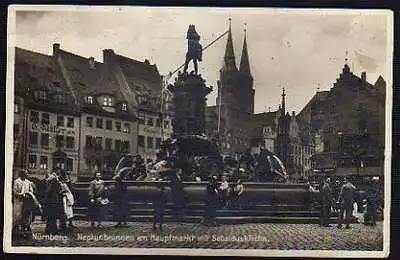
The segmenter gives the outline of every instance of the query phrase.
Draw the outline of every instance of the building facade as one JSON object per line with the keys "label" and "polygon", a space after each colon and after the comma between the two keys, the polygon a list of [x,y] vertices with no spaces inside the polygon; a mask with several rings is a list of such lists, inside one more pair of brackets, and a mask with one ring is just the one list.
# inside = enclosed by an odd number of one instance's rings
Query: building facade
{"label": "building facade", "polygon": [[15,167],[20,167],[29,169],[36,177],[43,177],[51,168],[60,167],[72,173],[73,177],[77,175],[79,155],[79,114],[76,106],[73,105],[73,98],[57,66],[55,61],[51,56],[40,54],[17,48],[16,47],[15,58],[15,92],[17,97],[14,108],[14,130],[15,138],[19,139],[14,149],[18,150],[16,159],[21,161],[15,163]]}
{"label": "building facade", "polygon": [[[385,102],[386,84],[381,76],[373,85],[367,81],[365,71],[359,77],[351,72],[349,66],[345,64],[339,77],[329,91],[318,92],[300,113],[297,118],[300,123],[302,129],[310,132],[314,136],[317,156],[314,163],[316,171],[320,171],[323,166],[322,161],[326,161],[327,168],[334,168],[336,172],[345,171],[358,171],[362,168],[369,167],[375,167],[378,172],[383,164],[383,158],[385,142]],[[320,159],[325,156],[324,160]]]}
{"label": "building facade", "polygon": [[[93,57],[85,58],[61,49],[57,42],[53,47],[53,55],[46,55],[22,49],[16,47],[14,121],[14,168],[28,168],[35,176],[42,177],[54,168],[63,168],[69,172],[73,178],[92,176],[97,170],[111,175],[121,156],[128,153],[154,159],[161,139],[166,139],[172,135],[171,117],[172,117],[170,95],[162,91],[162,79],[155,65],[151,65],[148,60],[141,62],[115,54],[113,50],[103,50],[103,63],[95,61]],[[145,137],[150,149],[139,149],[138,142],[142,143],[141,136]],[[157,100],[154,106],[143,109],[145,103],[154,103],[153,100]],[[145,118],[147,124],[145,128],[141,118]]]}

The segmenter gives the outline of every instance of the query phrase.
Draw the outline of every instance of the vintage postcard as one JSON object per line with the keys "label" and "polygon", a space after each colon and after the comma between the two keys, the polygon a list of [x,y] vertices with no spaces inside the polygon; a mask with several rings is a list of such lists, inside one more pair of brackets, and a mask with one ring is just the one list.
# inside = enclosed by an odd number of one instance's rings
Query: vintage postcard
{"label": "vintage postcard", "polygon": [[296,256],[332,257],[383,257],[389,255],[389,245],[393,24],[393,12],[385,10],[210,8],[55,6],[9,6],[8,33],[6,147],[4,251],[18,253],[165,255]]}

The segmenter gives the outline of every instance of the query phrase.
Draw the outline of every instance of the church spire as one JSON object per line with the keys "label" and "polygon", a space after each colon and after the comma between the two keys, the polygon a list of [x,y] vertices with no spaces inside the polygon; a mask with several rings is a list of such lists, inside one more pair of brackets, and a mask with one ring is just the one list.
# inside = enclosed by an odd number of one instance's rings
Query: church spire
{"label": "church spire", "polygon": [[284,116],[285,116],[285,96],[286,96],[285,92],[285,88],[283,88],[282,91],[282,100],[281,111],[281,115]]}
{"label": "church spire", "polygon": [[244,34],[244,41],[243,46],[241,59],[240,64],[240,72],[247,75],[251,75],[250,67],[248,54],[247,45],[246,35],[247,29],[246,27],[247,23],[245,23]]}
{"label": "church spire", "polygon": [[224,62],[224,68],[229,70],[233,70],[231,69],[237,70],[234,53],[232,37],[231,28],[231,18],[229,18],[229,24],[228,37],[225,51]]}

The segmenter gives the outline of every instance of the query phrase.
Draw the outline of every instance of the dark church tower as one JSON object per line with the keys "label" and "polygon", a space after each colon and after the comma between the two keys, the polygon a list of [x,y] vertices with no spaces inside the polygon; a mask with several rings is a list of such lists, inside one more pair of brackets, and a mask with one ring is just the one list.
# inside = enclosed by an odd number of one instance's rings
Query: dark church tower
{"label": "dark church tower", "polygon": [[226,46],[225,50],[224,61],[223,65],[220,71],[220,80],[217,81],[218,87],[217,105],[225,106],[231,108],[237,106],[234,94],[235,87],[237,80],[238,70],[236,66],[233,44],[231,29],[231,25],[229,23],[228,37]]}
{"label": "dark church tower", "polygon": [[246,34],[246,29],[239,70],[237,67],[235,59],[232,36],[231,29],[231,25],[229,25],[228,36],[224,58],[224,63],[222,68],[220,71],[220,79],[218,82],[218,90],[217,105],[219,105],[221,100],[221,106],[225,106],[245,113],[254,114],[254,96],[255,92],[253,88],[253,78],[251,74],[248,52]]}

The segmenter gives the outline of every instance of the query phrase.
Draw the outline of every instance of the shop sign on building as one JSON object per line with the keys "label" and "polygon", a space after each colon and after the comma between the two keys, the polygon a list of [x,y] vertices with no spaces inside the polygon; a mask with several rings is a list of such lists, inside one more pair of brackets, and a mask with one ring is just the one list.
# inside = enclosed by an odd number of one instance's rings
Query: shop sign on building
{"label": "shop sign on building", "polygon": [[31,130],[39,131],[41,132],[52,133],[62,135],[75,135],[75,131],[70,129],[66,129],[66,128],[55,125],[46,124],[38,123],[32,123],[31,126]]}

